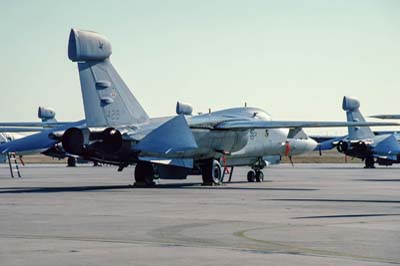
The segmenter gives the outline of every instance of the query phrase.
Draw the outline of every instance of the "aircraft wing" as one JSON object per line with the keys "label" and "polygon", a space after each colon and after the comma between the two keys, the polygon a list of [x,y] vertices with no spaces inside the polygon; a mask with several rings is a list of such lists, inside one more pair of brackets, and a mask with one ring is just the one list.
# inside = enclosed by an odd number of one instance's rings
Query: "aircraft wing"
{"label": "aircraft wing", "polygon": [[215,129],[227,130],[232,129],[265,129],[288,128],[317,128],[322,127],[326,128],[333,127],[359,127],[382,126],[399,126],[399,123],[371,122],[337,122],[315,121],[276,121],[254,120],[231,120],[216,125]]}
{"label": "aircraft wing", "polygon": [[13,152],[36,151],[46,150],[50,148],[55,144],[59,142],[59,140],[56,140],[49,137],[50,134],[57,132],[61,132],[66,130],[67,128],[76,126],[77,127],[85,125],[85,119],[77,122],[73,122],[60,127],[49,129],[42,129],[42,131],[35,134],[31,135],[18,139],[0,144],[0,153]]}
{"label": "aircraft wing", "polygon": [[43,131],[42,132],[35,134],[19,139],[13,141],[0,144],[0,153],[15,152],[35,151],[39,151],[46,150],[51,147],[59,141],[57,140],[50,139],[48,136],[49,132]]}
{"label": "aircraft wing", "polygon": [[21,132],[36,132],[44,130],[43,128],[37,127],[0,127],[0,132],[10,132],[14,133]]}
{"label": "aircraft wing", "polygon": [[392,114],[388,115],[378,115],[370,116],[371,118],[384,119],[400,119],[400,115],[398,114]]}
{"label": "aircraft wing", "polygon": [[58,127],[66,125],[72,123],[70,122],[0,122],[0,127],[7,127],[14,128],[23,127],[27,128],[32,127]]}

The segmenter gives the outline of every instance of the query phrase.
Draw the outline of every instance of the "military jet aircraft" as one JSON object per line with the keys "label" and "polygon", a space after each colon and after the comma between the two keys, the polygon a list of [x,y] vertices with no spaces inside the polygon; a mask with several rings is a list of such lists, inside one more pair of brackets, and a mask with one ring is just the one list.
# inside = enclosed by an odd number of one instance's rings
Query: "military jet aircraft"
{"label": "military jet aircraft", "polygon": [[[56,126],[60,126],[64,124],[59,122],[55,119],[56,112],[52,109],[40,106],[38,109],[38,116],[41,120],[41,122],[0,122],[0,162],[4,163],[8,161],[10,169],[11,177],[14,177],[13,167],[15,167],[20,178],[21,176],[18,164],[18,157],[22,164],[24,164],[21,156],[36,154],[45,150],[33,149],[25,144],[29,143],[37,147],[39,144],[35,136],[38,134],[44,135],[40,132],[46,131]],[[65,154],[60,153],[55,154],[53,151],[52,155],[53,157],[64,158]],[[48,148],[48,153],[55,150]],[[20,149],[21,144],[23,144],[24,149]],[[27,139],[31,141],[26,142]]]}
{"label": "military jet aircraft", "polygon": [[[352,157],[359,158],[365,161],[365,168],[375,168],[375,162],[381,165],[391,165],[394,163],[400,163],[400,152],[399,135],[391,132],[381,132],[378,134],[374,133],[369,127],[349,127],[347,136],[333,138],[322,142],[317,146],[316,150],[327,150],[336,147],[338,151]],[[360,105],[359,101],[356,99],[348,97],[344,97],[342,107],[347,115],[347,121],[352,122],[364,122],[365,120],[359,109]]]}
{"label": "military jet aircraft", "polygon": [[[85,121],[71,122],[58,122],[55,118],[56,113],[53,109],[44,107],[38,107],[38,116],[41,120],[41,122],[0,122],[0,160],[4,162],[8,160],[11,167],[10,155],[18,155],[22,161],[22,156],[41,153],[48,156],[61,159],[68,156],[62,148],[58,140],[53,140],[48,137],[49,134],[74,126],[81,126],[85,124]],[[72,167],[75,163],[75,157],[68,157],[68,165]]]}
{"label": "military jet aircraft", "polygon": [[[298,131],[302,128],[311,127],[325,127],[391,125],[396,123],[337,122],[281,121],[272,121],[269,115],[261,109],[252,107],[232,108],[200,115],[191,116],[192,107],[183,105],[178,108],[178,115],[173,117],[150,118],[118,74],[110,61],[111,51],[111,44],[105,37],[95,32],[72,29],[69,36],[68,55],[69,59],[78,65],[86,122],[85,127],[70,127],[61,134],[54,134],[53,138],[59,137],[66,152],[91,160],[118,165],[120,170],[132,164],[136,164],[135,171],[136,184],[152,185],[155,178],[169,178],[184,179],[189,174],[201,174],[205,185],[220,184],[223,173],[221,161],[233,159],[244,149],[243,157],[263,158],[258,155],[276,155],[282,151],[282,144],[286,143],[289,129]],[[261,143],[252,133],[259,129],[264,131],[259,136],[264,139]]]}
{"label": "military jet aircraft", "polygon": [[[53,109],[40,106],[38,109],[38,117],[43,122],[0,122],[0,144],[2,144],[15,141],[15,140],[20,139],[38,132],[50,127],[55,123],[58,123],[55,117],[56,113]],[[0,154],[1,159],[5,160],[6,156]],[[26,153],[20,153],[23,154],[28,154]]]}

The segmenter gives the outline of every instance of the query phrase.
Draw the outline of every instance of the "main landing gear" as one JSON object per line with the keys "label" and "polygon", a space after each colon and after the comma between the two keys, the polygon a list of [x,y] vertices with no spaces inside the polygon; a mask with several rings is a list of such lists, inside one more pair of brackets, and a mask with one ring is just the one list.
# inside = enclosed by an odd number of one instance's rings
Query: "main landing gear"
{"label": "main landing gear", "polygon": [[200,166],[203,182],[202,186],[208,186],[219,185],[222,183],[223,173],[223,169],[220,164],[218,160],[214,159],[209,159],[202,163]]}
{"label": "main landing gear", "polygon": [[264,175],[262,171],[263,168],[267,166],[266,162],[260,157],[256,163],[252,165],[252,170],[249,171],[247,175],[247,178],[248,182],[263,182],[264,180]]}
{"label": "main landing gear", "polygon": [[[214,159],[210,159],[204,161],[199,164],[202,176],[203,182],[202,186],[208,186],[219,185],[222,183],[223,175],[223,169],[220,164],[218,160]],[[145,162],[140,162],[136,165],[134,174],[135,178],[135,186],[144,187],[151,187],[155,186],[154,180],[156,176],[156,172],[154,167],[151,163]]]}
{"label": "main landing gear", "polygon": [[247,178],[248,182],[263,182],[264,180],[264,175],[260,168],[255,170],[250,170],[247,175]]}
{"label": "main landing gear", "polygon": [[76,165],[76,159],[73,157],[68,157],[67,162],[67,167],[75,167]]}
{"label": "main landing gear", "polygon": [[375,163],[374,158],[373,156],[369,156],[365,158],[365,167],[363,167],[367,169],[371,169],[375,168]]}
{"label": "main landing gear", "polygon": [[134,174],[135,176],[135,184],[133,185],[138,186],[151,187],[155,185],[154,178],[155,173],[153,165],[150,163],[144,162],[140,162],[136,165]]}

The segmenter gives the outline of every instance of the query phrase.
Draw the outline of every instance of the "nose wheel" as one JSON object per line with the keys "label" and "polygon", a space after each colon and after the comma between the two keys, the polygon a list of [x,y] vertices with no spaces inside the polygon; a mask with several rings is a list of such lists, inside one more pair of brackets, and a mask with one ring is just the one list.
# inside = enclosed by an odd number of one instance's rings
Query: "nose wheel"
{"label": "nose wheel", "polygon": [[264,180],[264,175],[262,171],[260,170],[250,170],[247,175],[247,178],[248,182],[263,182]]}

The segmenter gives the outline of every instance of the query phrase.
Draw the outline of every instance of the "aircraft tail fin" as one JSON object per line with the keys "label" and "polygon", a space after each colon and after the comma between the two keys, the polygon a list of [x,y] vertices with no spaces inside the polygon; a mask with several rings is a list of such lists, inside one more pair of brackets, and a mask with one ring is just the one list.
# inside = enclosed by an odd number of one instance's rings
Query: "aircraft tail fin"
{"label": "aircraft tail fin", "polygon": [[[365,122],[365,119],[359,109],[360,105],[360,103],[357,99],[344,96],[343,101],[342,107],[345,112],[346,110],[347,120],[349,122]],[[348,136],[350,140],[366,139],[374,137],[374,134],[370,127],[348,127]]]}
{"label": "aircraft tail fin", "polygon": [[78,62],[78,66],[83,100],[86,120],[88,127],[106,127],[113,126],[115,127],[143,123],[149,119],[147,114],[114,68],[109,59],[112,52],[110,42],[104,37],[94,32],[72,29],[69,38],[68,55],[70,60],[74,62]]}

